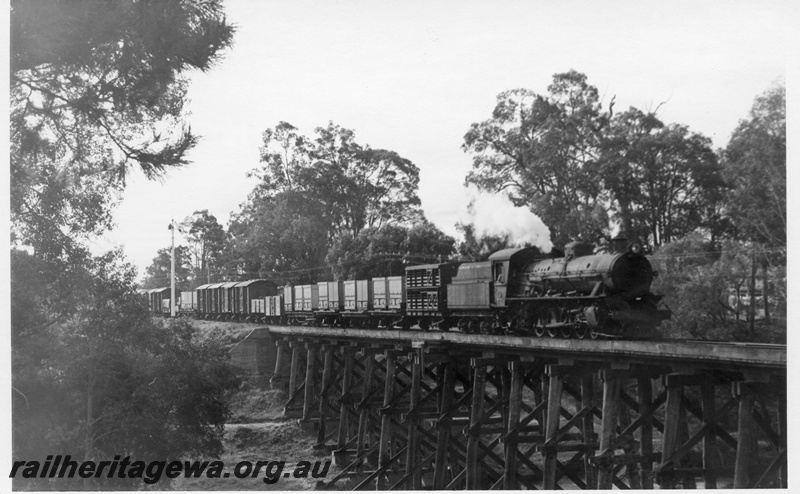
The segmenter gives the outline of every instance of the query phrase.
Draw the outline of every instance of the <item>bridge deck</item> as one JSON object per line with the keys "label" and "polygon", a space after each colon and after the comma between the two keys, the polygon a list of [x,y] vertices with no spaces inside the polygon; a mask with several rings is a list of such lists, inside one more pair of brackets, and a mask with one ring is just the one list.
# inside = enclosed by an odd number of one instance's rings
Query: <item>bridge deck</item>
{"label": "bridge deck", "polygon": [[286,392],[285,414],[316,422],[318,445],[331,448],[341,472],[317,486],[326,489],[418,490],[425,487],[437,490],[602,489],[696,488],[701,480],[706,488],[786,487],[788,483],[787,443],[786,346],[774,345],[674,340],[633,341],[611,340],[575,340],[415,331],[269,326],[277,351],[274,373],[269,384]]}
{"label": "bridge deck", "polygon": [[478,349],[532,356],[542,356],[596,360],[608,360],[612,356],[634,363],[644,363],[653,365],[681,362],[697,365],[713,364],[725,367],[756,367],[768,369],[786,369],[786,345],[748,344],[744,343],[668,340],[634,341],[626,340],[555,339],[497,335],[469,334],[457,332],[435,332],[306,327],[296,326],[269,326],[269,331],[274,335],[326,340],[352,340],[364,343],[407,345],[417,342],[433,346],[453,346],[468,349]]}

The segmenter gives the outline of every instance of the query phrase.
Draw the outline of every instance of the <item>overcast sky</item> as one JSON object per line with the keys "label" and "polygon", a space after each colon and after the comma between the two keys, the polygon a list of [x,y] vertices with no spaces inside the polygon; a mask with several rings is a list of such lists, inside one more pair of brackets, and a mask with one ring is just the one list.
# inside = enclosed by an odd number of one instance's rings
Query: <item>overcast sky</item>
{"label": "overcast sky", "polygon": [[715,148],[724,147],[740,119],[746,118],[754,98],[784,76],[789,58],[789,31],[797,28],[797,1],[704,1],[700,2],[480,1],[296,1],[230,0],[224,3],[230,20],[238,27],[233,47],[215,69],[192,75],[189,123],[202,140],[190,154],[192,166],[170,173],[161,183],[149,182],[138,174],[130,179],[122,203],[115,212],[117,227],[99,247],[121,245],[142,274],[158,249],[169,245],[169,218],[180,220],[197,210],[208,209],[224,225],[256,184],[244,174],[258,165],[262,131],[286,120],[307,136],[330,121],[355,131],[357,143],[396,151],[421,169],[420,195],[426,216],[447,233],[455,234],[454,223],[464,218],[468,196],[462,185],[472,161],[460,148],[470,124],[489,118],[499,92],[522,87],[544,93],[554,74],[574,69],[587,75],[590,83],[598,88],[605,105],[616,96],[615,111],[657,108],[662,121],[682,124],[713,139]]}

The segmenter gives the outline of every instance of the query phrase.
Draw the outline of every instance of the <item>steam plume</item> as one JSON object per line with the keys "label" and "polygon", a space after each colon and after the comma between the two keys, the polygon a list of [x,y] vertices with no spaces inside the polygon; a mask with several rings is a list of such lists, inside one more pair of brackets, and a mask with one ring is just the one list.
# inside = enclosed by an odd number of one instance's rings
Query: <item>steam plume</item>
{"label": "steam plume", "polygon": [[468,191],[471,197],[470,204],[467,210],[468,222],[473,224],[475,228],[475,233],[478,238],[491,235],[498,236],[508,236],[509,242],[520,247],[526,244],[530,244],[540,248],[544,252],[549,252],[552,247],[549,228],[542,221],[539,217],[527,209],[514,206],[504,195],[481,193],[471,189]]}

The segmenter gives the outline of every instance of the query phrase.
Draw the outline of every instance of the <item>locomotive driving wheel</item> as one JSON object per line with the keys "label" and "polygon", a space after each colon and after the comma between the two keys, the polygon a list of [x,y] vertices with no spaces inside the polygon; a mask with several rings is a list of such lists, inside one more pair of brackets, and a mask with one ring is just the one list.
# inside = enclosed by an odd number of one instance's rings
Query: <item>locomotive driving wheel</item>
{"label": "locomotive driving wheel", "polygon": [[561,322],[560,311],[556,309],[552,308],[547,311],[547,334],[550,338],[554,338],[558,336],[560,332],[560,329],[557,325]]}
{"label": "locomotive driving wheel", "polygon": [[532,312],[531,317],[532,329],[535,336],[541,338],[546,334],[546,326],[547,324],[546,313],[543,309],[538,309]]}
{"label": "locomotive driving wheel", "polygon": [[562,327],[561,332],[562,337],[566,339],[573,338],[571,337],[575,336],[580,339],[582,337],[578,335],[579,326],[581,326],[576,317],[576,313],[568,308],[563,310],[563,316],[562,318],[565,325]]}

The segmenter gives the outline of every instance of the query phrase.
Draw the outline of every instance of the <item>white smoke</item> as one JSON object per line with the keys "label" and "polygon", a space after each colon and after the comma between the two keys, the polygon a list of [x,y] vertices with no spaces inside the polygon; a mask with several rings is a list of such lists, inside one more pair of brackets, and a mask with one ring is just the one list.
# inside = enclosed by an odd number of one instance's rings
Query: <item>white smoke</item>
{"label": "white smoke", "polygon": [[476,239],[486,236],[508,236],[509,241],[512,245],[520,247],[526,244],[531,244],[541,249],[545,253],[550,251],[553,245],[550,239],[550,230],[539,217],[526,208],[514,206],[504,194],[497,194],[481,193],[471,188],[467,190],[470,200],[470,206],[467,211],[467,223],[474,224]]}

